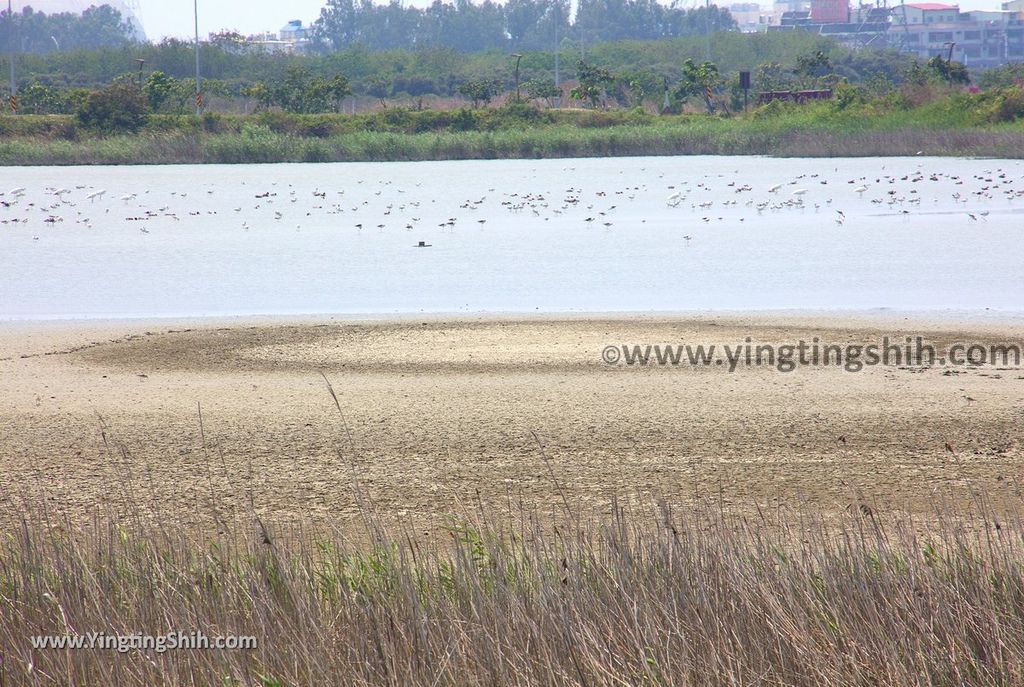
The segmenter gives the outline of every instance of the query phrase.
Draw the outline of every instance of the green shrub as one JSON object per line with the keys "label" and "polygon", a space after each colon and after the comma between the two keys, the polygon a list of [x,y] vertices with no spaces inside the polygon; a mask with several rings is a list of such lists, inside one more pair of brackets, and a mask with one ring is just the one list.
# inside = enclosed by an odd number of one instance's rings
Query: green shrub
{"label": "green shrub", "polygon": [[773,100],[765,105],[757,106],[752,113],[753,119],[770,119],[782,116],[792,109],[785,102],[778,100]]}
{"label": "green shrub", "polygon": [[986,119],[989,123],[997,123],[1012,122],[1024,117],[1024,90],[1016,85],[993,92]]}
{"label": "green shrub", "polygon": [[845,83],[837,83],[833,89],[833,97],[830,102],[835,110],[841,111],[855,106],[868,104],[872,100],[864,89]]}
{"label": "green shrub", "polygon": [[76,115],[78,122],[85,127],[106,134],[136,132],[146,124],[149,112],[148,103],[141,90],[135,85],[125,82],[117,82],[99,91],[93,92],[77,110]]}
{"label": "green shrub", "polygon": [[456,131],[471,131],[476,129],[476,119],[473,112],[467,108],[461,108],[452,121],[452,129]]}
{"label": "green shrub", "polygon": [[208,112],[203,114],[201,121],[202,128],[205,132],[212,133],[221,133],[225,130],[223,118],[219,113]]}

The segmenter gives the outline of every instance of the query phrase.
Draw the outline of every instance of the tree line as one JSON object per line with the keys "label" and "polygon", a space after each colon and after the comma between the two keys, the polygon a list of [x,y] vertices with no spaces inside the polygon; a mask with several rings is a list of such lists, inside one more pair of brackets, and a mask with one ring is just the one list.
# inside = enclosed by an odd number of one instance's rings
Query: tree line
{"label": "tree line", "polygon": [[[594,108],[623,107],[661,111],[667,100],[672,111],[690,102],[711,110],[734,107],[743,101],[738,71],[752,71],[754,91],[795,89],[850,83],[900,83],[934,73],[949,83],[962,83],[967,75],[959,66],[935,59],[926,66],[894,51],[850,50],[827,38],[806,32],[759,34],[722,31],[713,35],[713,60],[706,60],[706,41],[697,28],[686,36],[645,40],[574,41],[571,37],[536,50],[467,52],[453,47],[421,45],[406,49],[372,50],[361,40],[354,44],[305,55],[288,55],[239,50],[236,42],[218,34],[201,45],[204,101],[214,110],[225,112],[276,110],[299,114],[339,112],[351,95],[378,100],[380,107],[451,107],[460,100],[477,108],[515,90],[517,61],[521,100],[541,107],[568,103]],[[18,56],[20,112],[40,114],[69,114],[81,111],[92,94],[116,82],[123,97],[132,87],[140,108],[155,114],[182,114],[194,111],[194,45],[174,38],[156,44],[127,41],[97,48],[25,53]],[[561,0],[509,0],[502,13],[521,12],[543,17],[542,4]],[[506,34],[506,40],[526,40],[526,29]],[[465,2],[456,12],[486,7]],[[602,7],[640,7],[639,3],[606,4]],[[0,73],[6,73],[6,55],[0,55]],[[582,3],[577,26],[587,17]],[[432,104],[431,98],[447,99],[446,104]],[[714,93],[714,104],[706,98],[709,87]],[[336,0],[323,11],[338,9]],[[107,21],[120,22],[116,12]],[[983,79],[1007,80],[995,75]],[[556,77],[569,86],[557,86]]]}
{"label": "tree line", "polygon": [[[329,0],[312,27],[313,49],[322,54],[358,45],[373,51],[427,47],[446,47],[468,53],[492,50],[526,50],[549,49],[564,42],[589,44],[627,39],[647,40],[733,30],[737,25],[726,9],[715,6],[690,9],[661,5],[655,0],[579,0],[575,15],[571,14],[569,0],[508,0],[504,3],[464,0],[436,0],[426,8],[405,5],[399,0],[380,5],[370,0]],[[136,40],[136,29],[108,4],[88,8],[83,14],[38,12],[29,7],[15,13],[13,31],[19,52],[36,53],[121,46]],[[3,32],[0,43],[9,52],[10,23],[5,9],[0,15]],[[233,39],[237,49],[241,36],[230,31],[217,37]]]}
{"label": "tree line", "polygon": [[[360,44],[322,55],[295,55],[240,53],[214,43],[204,43],[200,49],[205,92],[236,97],[259,82],[271,86],[287,80],[291,69],[299,68],[327,81],[342,73],[356,94],[378,98],[458,97],[466,82],[478,79],[495,80],[502,89],[514,87],[514,58],[502,51],[467,53],[443,47],[373,51]],[[158,44],[132,43],[120,47],[21,55],[18,59],[19,90],[23,92],[32,84],[51,89],[97,89],[123,76],[138,77],[141,59],[145,77],[157,70],[179,82],[190,82],[194,72],[194,46],[179,40],[167,40]],[[756,71],[761,64],[768,65],[764,87],[786,87],[786,70],[801,56],[821,51],[829,55],[836,73],[854,83],[876,74],[898,81],[910,58],[891,51],[849,51],[828,38],[806,33],[747,34],[727,32],[714,35],[713,59],[724,76],[740,70]],[[577,79],[576,64],[579,59],[650,88],[681,79],[682,66],[688,58],[700,62],[706,58],[706,43],[702,36],[693,35],[679,38],[644,41],[616,41],[582,46],[569,44],[559,48],[562,82]],[[522,51],[521,83],[537,80],[554,81],[556,53],[552,50]],[[0,53],[0,73],[7,73],[7,55]],[[168,103],[184,101],[176,93]],[[183,95],[188,88],[177,84]]]}
{"label": "tree line", "polygon": [[[120,12],[108,5],[88,7],[82,14],[70,13],[55,13],[47,14],[26,6],[21,12],[13,12],[13,28],[6,8],[0,11],[0,45],[5,53],[11,52],[12,46],[18,53],[46,53],[64,50],[86,50],[111,47],[119,47],[134,41],[137,34],[135,27],[123,18]],[[15,45],[9,44],[13,38]]]}
{"label": "tree line", "polygon": [[[496,126],[524,126],[557,121],[565,105],[594,110],[600,121],[651,122],[650,116],[700,110],[729,116],[747,104],[737,72],[720,63],[686,57],[669,77],[648,69],[614,69],[579,58],[571,68],[574,80],[561,88],[545,75],[526,73],[529,78],[515,85],[499,78],[469,77],[456,88],[464,104],[453,108],[450,102],[436,109],[388,101],[387,93],[377,94],[384,107],[378,113],[346,117],[286,117],[344,112],[343,103],[356,92],[347,76],[339,72],[327,77],[311,69],[309,61],[290,60],[282,79],[252,82],[233,95],[220,80],[206,80],[203,92],[225,99],[247,99],[261,115],[254,121],[275,123],[304,136],[322,136],[360,126],[384,127],[413,132],[436,130],[489,130]],[[789,63],[763,62],[753,70],[753,91],[833,89],[831,111],[870,112],[908,107],[963,93],[972,76],[960,64],[936,57],[924,62],[898,55],[816,50],[796,55]],[[138,131],[154,120],[156,127],[189,128],[189,120],[213,133],[223,130],[217,109],[212,109],[200,120],[178,117],[152,119],[152,115],[177,115],[193,113],[194,81],[155,71],[123,74],[101,89],[47,87],[35,80],[22,91],[22,112],[38,114],[74,114],[78,126],[103,134]],[[1012,121],[1024,114],[1020,65],[984,72],[974,82],[990,94],[974,105],[976,118],[989,123]],[[770,116],[781,111],[776,101],[755,111],[754,117]],[[604,44],[604,56],[622,53],[623,43]],[[863,70],[855,81],[843,76],[855,68]],[[903,63],[887,61],[897,56]],[[72,127],[65,135],[76,136]],[[896,69],[890,77],[885,68]]]}
{"label": "tree line", "polygon": [[405,5],[399,0],[380,5],[368,0],[328,0],[312,30],[314,48],[324,52],[360,44],[374,51],[416,47],[449,47],[465,52],[492,50],[527,50],[550,49],[566,41],[587,44],[628,39],[647,40],[734,30],[736,23],[726,8],[684,8],[677,5],[665,6],[654,0],[579,0],[575,15],[571,14],[569,0],[508,0],[504,3],[436,0],[426,8]]}
{"label": "tree line", "polygon": [[[581,59],[574,66],[576,81],[567,98],[588,109],[672,114],[681,112],[690,104],[699,103],[709,114],[733,112],[746,105],[737,74],[724,75],[716,62],[687,59],[681,64],[676,81],[647,79],[635,73],[616,73]],[[126,74],[107,87],[96,91],[79,91],[71,109],[82,126],[104,133],[136,131],[146,124],[150,114],[184,112],[192,84],[155,71],[143,81]],[[787,67],[772,63],[760,64],[753,76],[759,89],[776,90],[784,84],[790,89],[833,88],[837,109],[886,101],[893,105],[896,83],[878,75],[856,87],[837,73],[831,57],[822,50],[798,57],[794,65]],[[354,93],[346,76],[338,74],[328,80],[294,64],[284,79],[271,83],[257,82],[246,90],[245,96],[256,100],[258,110],[304,115],[342,112],[342,102]],[[517,121],[532,121],[526,113],[552,107],[567,94],[549,80],[535,78],[508,92],[497,79],[471,79],[460,85],[460,93],[472,104],[473,112],[486,105],[496,104]],[[968,74],[961,66],[936,57],[923,64],[912,59],[901,76],[909,88],[926,88],[939,85],[944,91],[967,82]],[[457,116],[445,125],[469,127],[479,120],[464,106],[460,120]],[[411,111],[397,107],[396,113]]]}

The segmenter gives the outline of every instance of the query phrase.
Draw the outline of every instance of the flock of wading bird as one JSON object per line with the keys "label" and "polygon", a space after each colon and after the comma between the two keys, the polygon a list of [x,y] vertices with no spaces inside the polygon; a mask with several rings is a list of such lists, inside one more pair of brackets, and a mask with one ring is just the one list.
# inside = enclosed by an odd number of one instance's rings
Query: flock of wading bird
{"label": "flock of wading bird", "polygon": [[[454,232],[460,225],[482,225],[503,213],[510,213],[523,222],[562,219],[611,230],[618,224],[646,223],[645,211],[664,203],[662,210],[690,209],[690,216],[674,224],[687,232],[678,236],[687,243],[695,238],[695,228],[716,222],[745,220],[767,213],[822,213],[839,227],[856,215],[962,214],[966,223],[987,222],[992,213],[1014,213],[1013,202],[1024,196],[1024,179],[1000,167],[969,175],[925,171],[921,164],[911,173],[866,175],[842,179],[839,174],[805,173],[760,189],[742,180],[742,173],[693,175],[688,180],[666,181],[666,173],[657,173],[658,183],[621,184],[618,188],[588,189],[574,185],[559,191],[512,192],[495,184],[469,198],[457,199],[457,189],[445,189],[446,197],[437,197],[437,189],[423,189],[421,181],[403,189],[386,179],[368,183],[364,178],[342,183],[343,190],[302,189],[284,182],[274,182],[254,192],[243,179],[231,188],[218,187],[195,191],[140,191],[117,193],[87,185],[30,190],[20,186],[0,193],[0,225],[52,228],[72,224],[89,228],[120,222],[136,226],[141,234],[150,234],[149,223],[162,218],[173,221],[222,214],[233,215],[242,230],[293,223],[299,232],[311,218],[333,217],[331,226],[360,232],[393,230]],[[413,247],[431,247],[421,239]],[[32,232],[35,241],[45,234]],[[576,168],[567,168],[570,177]]]}

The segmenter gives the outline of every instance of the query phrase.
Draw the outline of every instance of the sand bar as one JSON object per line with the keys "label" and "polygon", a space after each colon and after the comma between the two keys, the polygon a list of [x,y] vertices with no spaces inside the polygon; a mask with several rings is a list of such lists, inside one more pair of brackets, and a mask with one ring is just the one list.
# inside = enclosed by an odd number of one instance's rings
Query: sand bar
{"label": "sand bar", "polygon": [[[556,507],[560,499],[553,474],[570,497],[599,510],[614,496],[650,496],[678,501],[712,497],[737,510],[807,506],[839,511],[860,498],[878,508],[928,512],[937,499],[966,500],[979,493],[1003,507],[1019,504],[1024,420],[1024,367],[1010,364],[964,366],[878,365],[854,373],[835,367],[808,366],[784,374],[773,367],[606,364],[603,348],[652,344],[794,344],[800,340],[845,344],[921,335],[941,349],[955,343],[1024,343],[1024,319],[1002,315],[730,313],[726,314],[404,317],[381,321],[340,317],[165,321],[6,322],[0,325],[1,518],[14,519],[30,504],[46,503],[54,511],[79,518],[97,506],[123,509],[127,499],[159,510],[169,521],[205,528],[252,505],[261,516],[281,521],[345,522],[358,514],[356,487],[385,512],[434,520],[480,500],[497,504],[511,497],[542,508]],[[338,397],[340,414],[325,384],[325,375]]]}

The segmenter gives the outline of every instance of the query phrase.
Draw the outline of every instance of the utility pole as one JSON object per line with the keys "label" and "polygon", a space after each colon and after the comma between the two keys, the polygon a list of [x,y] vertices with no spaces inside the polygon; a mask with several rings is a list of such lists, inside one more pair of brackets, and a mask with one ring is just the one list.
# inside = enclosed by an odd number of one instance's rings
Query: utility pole
{"label": "utility pole", "polygon": [[[712,63],[712,39],[711,34],[712,30],[711,11],[711,0],[706,0],[706,63]],[[705,93],[706,105],[708,114],[714,114],[714,105],[712,99],[713,95],[711,86],[707,85],[704,87]]]}
{"label": "utility pole", "polygon": [[[554,24],[555,39],[554,44],[555,53],[554,58],[554,80],[556,87],[560,86],[560,53],[559,32],[558,34],[560,19],[560,10],[559,8]],[[560,8],[560,4],[555,6]]]}
{"label": "utility pole", "polygon": [[952,57],[956,42],[949,42],[949,51],[947,59],[947,68],[950,85],[952,86],[953,82]]}
{"label": "utility pole", "polygon": [[194,0],[195,34],[195,95],[196,115],[201,117],[203,109],[203,103],[201,87],[200,62],[200,48],[199,35],[198,12],[198,0]]}
{"label": "utility pole", "polygon": [[520,62],[523,56],[523,54],[515,53],[510,56],[516,58],[515,67],[515,77],[516,99],[517,104],[521,102],[520,89]]}
{"label": "utility pole", "polygon": [[15,64],[16,60],[16,38],[15,25],[12,4],[12,0],[8,0],[9,44],[10,53],[9,57],[10,61],[10,95],[9,106],[12,114],[17,114],[17,91],[16,68]]}
{"label": "utility pole", "polygon": [[712,28],[711,15],[711,5],[710,0],[706,0],[706,61],[711,62],[712,60],[712,51],[711,32]]}

